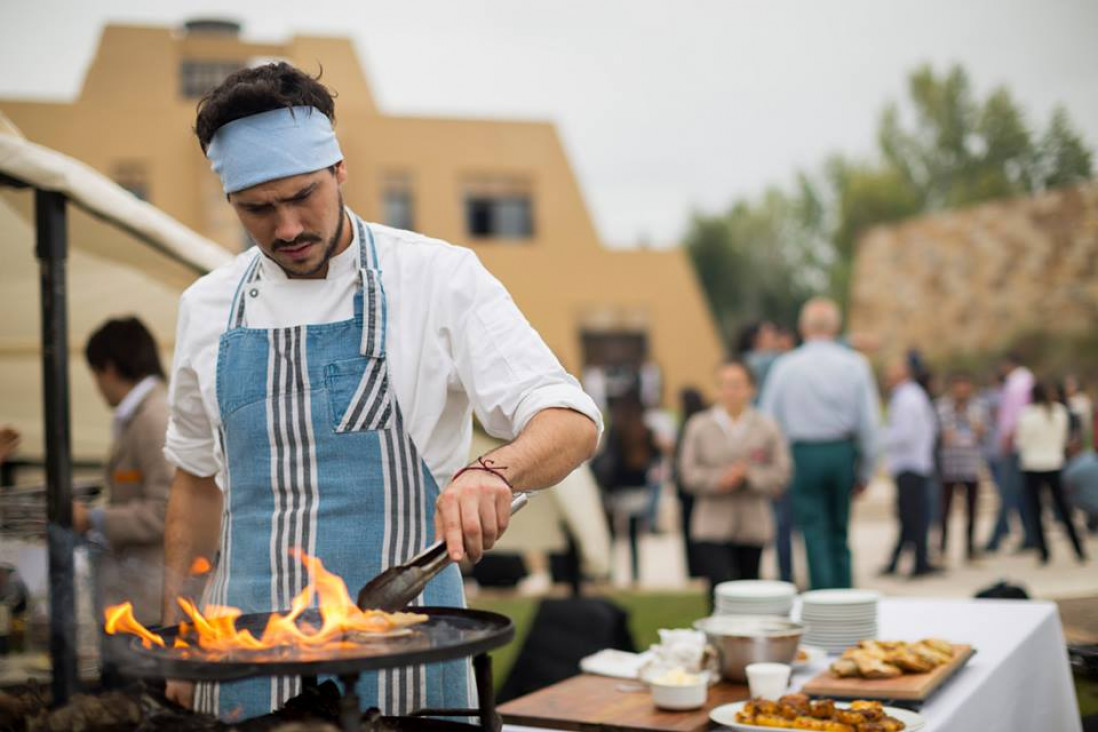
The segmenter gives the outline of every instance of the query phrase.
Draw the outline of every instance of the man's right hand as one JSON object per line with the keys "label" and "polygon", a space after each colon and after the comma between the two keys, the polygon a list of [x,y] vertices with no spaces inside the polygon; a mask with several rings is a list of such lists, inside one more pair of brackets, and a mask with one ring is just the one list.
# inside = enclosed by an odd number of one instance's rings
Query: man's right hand
{"label": "man's right hand", "polygon": [[177,704],[187,709],[193,709],[195,685],[194,682],[177,680],[168,680],[166,684],[165,695],[168,700]]}

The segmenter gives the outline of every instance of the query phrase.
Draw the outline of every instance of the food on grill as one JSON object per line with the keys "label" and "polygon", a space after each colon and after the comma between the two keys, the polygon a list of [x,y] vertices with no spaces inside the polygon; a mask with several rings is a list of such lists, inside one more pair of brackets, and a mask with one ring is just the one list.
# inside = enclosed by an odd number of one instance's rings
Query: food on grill
{"label": "food on grill", "polygon": [[776,701],[757,699],[748,701],[736,716],[737,723],[773,728],[815,730],[826,732],[899,732],[905,729],[905,723],[885,714],[883,706],[879,702],[861,700],[852,702],[848,707],[838,708],[832,699],[811,700],[804,693],[787,694]]}
{"label": "food on grill", "polygon": [[[356,644],[410,634],[410,626],[429,621],[424,614],[360,609],[351,599],[341,578],[325,570],[320,560],[297,551],[295,555],[306,567],[311,581],[293,599],[289,612],[270,614],[261,635],[257,638],[249,629],[236,627],[243,611],[236,607],[209,605],[200,610],[190,599],[179,597],[177,602],[187,617],[172,643],[172,650],[186,651],[196,646],[206,652],[219,653],[265,651],[277,648],[295,648],[301,650],[345,650]],[[125,602],[105,609],[105,630],[108,634],[127,633],[139,637],[146,648],[166,646],[164,638],[141,625],[134,617],[131,603]],[[306,612],[314,601],[321,621],[319,627],[305,620]]]}
{"label": "food on grill", "polygon": [[838,678],[857,677],[869,679],[882,679],[895,678],[903,674],[925,673],[953,660],[953,647],[948,641],[932,638],[913,643],[898,641],[880,641],[872,640],[862,641],[856,646],[848,649],[830,667],[831,674]]}

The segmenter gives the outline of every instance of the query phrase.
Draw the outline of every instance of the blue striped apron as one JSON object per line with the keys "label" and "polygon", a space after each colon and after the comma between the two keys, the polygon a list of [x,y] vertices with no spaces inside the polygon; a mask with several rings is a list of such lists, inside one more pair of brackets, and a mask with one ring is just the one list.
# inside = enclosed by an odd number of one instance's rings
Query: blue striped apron
{"label": "blue striped apron", "polygon": [[[360,282],[354,298],[354,318],[342,322],[271,329],[248,328],[245,303],[259,293],[254,287],[260,276],[258,252],[237,286],[227,328],[219,343],[216,387],[222,426],[219,433],[225,464],[225,500],[219,558],[203,602],[241,608],[245,614],[284,611],[309,580],[303,566],[288,553],[295,547],[320,558],[327,569],[345,579],[352,596],[365,582],[393,564],[406,560],[434,541],[433,512],[439,489],[407,432],[390,380],[386,357],[386,299],[372,230],[355,216],[360,252]],[[455,661],[363,674],[357,690],[365,708],[376,706],[385,714],[407,714],[415,709],[468,707],[469,698],[468,662]],[[196,691],[196,708],[230,721],[269,713],[302,690],[300,677],[275,677],[228,683],[200,683]],[[463,606],[460,570],[453,565],[428,585],[416,604]]]}

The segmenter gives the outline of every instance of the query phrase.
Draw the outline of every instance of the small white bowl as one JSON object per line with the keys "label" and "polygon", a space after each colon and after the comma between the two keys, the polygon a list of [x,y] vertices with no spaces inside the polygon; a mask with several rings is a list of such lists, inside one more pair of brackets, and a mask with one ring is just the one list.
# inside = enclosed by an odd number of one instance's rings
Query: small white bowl
{"label": "small white bowl", "polygon": [[706,674],[698,674],[699,682],[692,684],[661,684],[649,682],[652,698],[656,707],[666,710],[678,711],[698,709],[704,705],[707,699],[708,689]]}

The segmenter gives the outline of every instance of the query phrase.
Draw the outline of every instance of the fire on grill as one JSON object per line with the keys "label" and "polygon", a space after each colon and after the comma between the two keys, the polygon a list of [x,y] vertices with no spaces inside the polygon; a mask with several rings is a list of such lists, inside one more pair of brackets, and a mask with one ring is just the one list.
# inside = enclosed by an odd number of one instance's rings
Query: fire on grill
{"label": "fire on grill", "polygon": [[[236,627],[242,611],[236,607],[209,605],[202,611],[189,598],[177,598],[177,602],[187,617],[170,643],[135,619],[131,602],[126,602],[105,608],[105,632],[111,635],[123,633],[137,636],[145,648],[156,646],[182,658],[199,655],[208,661],[275,652],[279,654],[294,653],[301,661],[320,653],[327,657],[334,652],[353,650],[365,643],[411,633],[410,627],[428,621],[428,615],[402,612],[390,613],[378,610],[360,610],[351,598],[342,579],[324,568],[319,559],[294,549],[293,555],[305,565],[309,578],[308,584],[294,599],[286,613],[271,613],[259,638],[248,629]],[[320,623],[311,622],[303,616],[315,599]]]}

